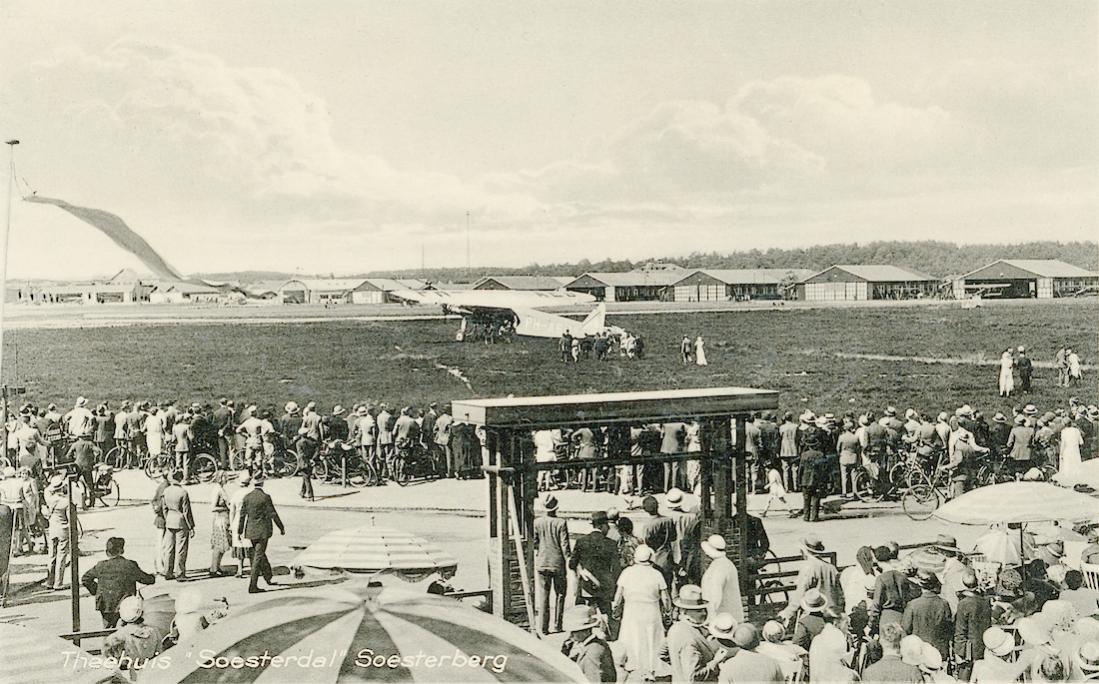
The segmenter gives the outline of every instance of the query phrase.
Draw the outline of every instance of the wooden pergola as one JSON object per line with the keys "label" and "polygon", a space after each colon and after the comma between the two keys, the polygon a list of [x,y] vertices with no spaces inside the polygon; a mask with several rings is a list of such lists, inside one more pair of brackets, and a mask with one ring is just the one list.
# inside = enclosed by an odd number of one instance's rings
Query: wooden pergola
{"label": "wooden pergola", "polygon": [[[532,629],[534,622],[533,526],[538,471],[698,461],[701,473],[700,522],[703,537],[721,533],[728,542],[728,554],[737,566],[743,583],[751,571],[742,564],[747,555],[747,539],[740,533],[747,528],[747,495],[745,425],[753,412],[778,409],[778,392],[738,387],[726,387],[597,394],[453,401],[452,412],[455,421],[484,427],[483,456],[488,488],[488,510],[489,574],[494,614]],[[535,430],[584,427],[608,430],[608,448],[604,459],[536,464],[532,435]],[[630,427],[680,421],[699,423],[700,452],[630,456]]]}

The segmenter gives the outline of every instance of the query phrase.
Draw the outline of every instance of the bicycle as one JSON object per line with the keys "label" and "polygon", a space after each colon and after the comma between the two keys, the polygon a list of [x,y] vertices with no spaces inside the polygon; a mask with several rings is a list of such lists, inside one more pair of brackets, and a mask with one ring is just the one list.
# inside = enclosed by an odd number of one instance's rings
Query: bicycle
{"label": "bicycle", "polygon": [[98,464],[92,470],[92,490],[90,494],[83,479],[74,480],[74,490],[80,491],[80,501],[89,503],[88,508],[95,508],[97,501],[102,503],[104,507],[117,506],[120,500],[120,486],[114,478],[114,468],[105,464]]}
{"label": "bicycle", "polygon": [[942,503],[951,499],[951,479],[953,474],[937,465],[934,474],[929,476],[923,469],[911,473],[910,486],[902,497],[902,508],[907,516],[912,520],[919,521],[927,520]]}
{"label": "bicycle", "polygon": [[427,480],[439,478],[434,461],[424,450],[416,445],[402,447],[398,447],[398,452],[394,458],[390,469],[392,478],[399,486],[406,486],[413,478],[421,478]]}
{"label": "bicycle", "polygon": [[886,473],[886,477],[884,481],[880,479],[881,467],[874,464],[878,471],[877,478],[867,466],[867,455],[857,466],[852,478],[852,488],[857,498],[864,503],[872,503],[881,501],[903,492],[907,484],[907,479],[911,455],[907,455],[903,460],[896,460]]}
{"label": "bicycle", "polygon": [[373,464],[363,459],[358,452],[347,443],[340,440],[334,440],[322,443],[321,449],[314,462],[314,476],[322,481],[330,479],[342,479],[346,467],[346,479],[349,484],[356,487],[373,486],[379,484],[381,480]]}
{"label": "bicycle", "polygon": [[135,464],[144,462],[145,455],[134,450],[133,446],[129,440],[121,440],[112,449],[108,450],[103,459],[103,463],[117,470],[132,468]]}

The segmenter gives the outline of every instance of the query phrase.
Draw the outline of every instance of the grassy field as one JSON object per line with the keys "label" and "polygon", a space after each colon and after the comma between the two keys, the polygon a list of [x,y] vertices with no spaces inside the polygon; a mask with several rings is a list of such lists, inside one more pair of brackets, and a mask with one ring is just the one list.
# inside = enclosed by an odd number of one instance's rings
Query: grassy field
{"label": "grassy field", "polygon": [[[116,403],[123,399],[208,401],[224,395],[265,405],[314,399],[323,407],[370,399],[399,403],[477,397],[737,385],[779,390],[784,408],[840,412],[890,404],[936,410],[968,403],[990,412],[1010,407],[996,396],[996,366],[990,365],[1007,345],[1025,345],[1036,362],[1051,362],[1059,343],[1077,347],[1085,364],[1095,364],[1099,313],[1095,300],[1001,303],[974,311],[951,306],[765,310],[734,312],[615,316],[613,322],[645,336],[648,358],[564,366],[558,359],[555,341],[524,339],[508,346],[454,343],[454,321],[418,321],[152,325],[80,329],[17,329],[5,339],[5,380],[27,386],[30,401],[69,404],[77,394]],[[1085,385],[1069,391],[1053,387],[1054,370],[1039,367],[1031,400],[1041,406],[1064,403],[1071,393],[1090,403],[1096,402],[1095,370],[1085,373]],[[680,365],[677,344],[682,334],[705,336],[710,364],[707,368]],[[907,358],[951,359],[961,363],[927,363]],[[457,368],[469,380],[469,387],[446,369]],[[905,358],[866,358],[858,355]]]}

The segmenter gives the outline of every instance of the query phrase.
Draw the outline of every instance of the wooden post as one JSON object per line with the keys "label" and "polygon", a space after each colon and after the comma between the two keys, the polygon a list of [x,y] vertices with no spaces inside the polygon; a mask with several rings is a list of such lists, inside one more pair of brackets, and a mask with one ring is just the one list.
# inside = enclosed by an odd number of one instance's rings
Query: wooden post
{"label": "wooden post", "polygon": [[736,507],[736,528],[741,532],[738,536],[738,554],[742,564],[738,569],[742,596],[747,597],[749,586],[747,582],[748,571],[747,558],[748,531],[747,526],[747,494],[748,484],[746,464],[746,415],[739,414],[735,417],[736,425],[734,439],[732,445],[734,464],[734,472]]}
{"label": "wooden post", "polygon": [[[68,479],[69,546],[70,551],[71,587],[71,612],[72,630],[75,634],[81,630],[80,611],[80,579],[79,562],[80,552],[78,546],[79,533],[78,528],[77,507],[73,497],[74,480],[77,475],[71,474]],[[74,644],[80,646],[80,639],[76,637]]]}

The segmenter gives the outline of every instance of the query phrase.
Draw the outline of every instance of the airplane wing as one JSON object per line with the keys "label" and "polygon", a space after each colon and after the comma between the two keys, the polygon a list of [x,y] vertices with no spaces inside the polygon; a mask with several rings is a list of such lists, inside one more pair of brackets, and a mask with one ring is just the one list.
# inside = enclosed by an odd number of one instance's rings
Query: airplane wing
{"label": "airplane wing", "polygon": [[531,309],[513,309],[518,320],[515,327],[516,334],[526,336],[549,338],[558,338],[567,332],[574,337],[584,337],[602,332],[605,328],[605,305],[600,304],[582,321]]}
{"label": "airplane wing", "polygon": [[548,307],[594,303],[594,297],[585,293],[557,291],[449,290],[398,290],[391,293],[393,297],[412,303],[443,305],[458,309],[536,309]]}

